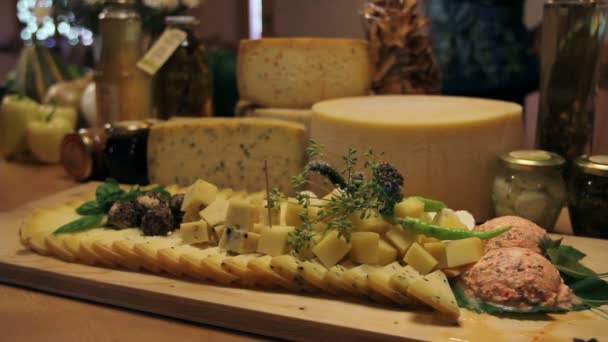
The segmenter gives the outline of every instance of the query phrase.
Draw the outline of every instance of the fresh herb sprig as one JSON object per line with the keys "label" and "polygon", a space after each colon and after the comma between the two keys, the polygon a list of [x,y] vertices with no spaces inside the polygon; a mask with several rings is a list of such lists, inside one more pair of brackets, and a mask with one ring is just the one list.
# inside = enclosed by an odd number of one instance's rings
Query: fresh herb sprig
{"label": "fresh herb sprig", "polygon": [[168,200],[171,198],[171,194],[162,186],[157,186],[151,189],[143,190],[137,186],[133,187],[128,191],[121,188],[119,183],[114,178],[108,178],[105,182],[99,185],[96,190],[96,196],[95,200],[89,201],[84,203],[75,210],[81,217],[62,226],[55,230],[54,234],[72,233],[82,231],[99,226],[114,203],[121,200],[126,200],[133,201],[139,196],[147,193],[154,192],[159,193],[163,199]]}
{"label": "fresh herb sprig", "polygon": [[[301,190],[305,185],[310,183],[309,178],[312,173],[319,175],[332,184],[335,189],[333,195],[317,201],[313,204],[308,194],[300,192],[297,197],[298,204],[304,208],[300,216],[302,223],[288,238],[288,242],[297,252],[310,246],[310,242],[316,233],[315,226],[320,223],[325,223],[327,230],[335,230],[349,242],[351,236],[353,215],[359,215],[362,219],[375,215],[391,215],[394,205],[402,200],[403,177],[395,167],[387,163],[378,162],[378,157],[371,149],[363,155],[369,159],[363,164],[363,168],[371,171],[372,178],[367,180],[363,172],[357,172],[356,168],[359,163],[359,157],[356,149],[350,148],[342,158],[344,167],[339,171],[331,165],[322,161],[311,161],[303,171],[292,179],[292,184],[296,190]],[[310,159],[323,157],[323,145],[312,141],[306,153]],[[311,206],[319,207],[315,217],[310,217],[307,210]]]}

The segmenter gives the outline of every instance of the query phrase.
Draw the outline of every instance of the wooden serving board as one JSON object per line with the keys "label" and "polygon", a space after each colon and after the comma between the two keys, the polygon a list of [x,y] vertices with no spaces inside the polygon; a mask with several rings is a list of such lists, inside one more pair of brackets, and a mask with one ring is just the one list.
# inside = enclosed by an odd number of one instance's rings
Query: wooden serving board
{"label": "wooden serving board", "polygon": [[[18,230],[23,219],[35,208],[52,206],[91,192],[95,185],[87,184],[27,205],[12,212],[0,214],[0,281],[98,302],[167,316],[175,318],[275,337],[298,340],[359,340],[409,340],[494,341],[571,341],[575,338],[602,340],[608,338],[608,321],[589,311],[550,315],[502,316],[480,315],[464,310],[457,324],[447,321],[438,314],[427,310],[407,311],[399,307],[381,306],[369,302],[345,301],[318,295],[314,296],[227,287],[177,278],[67,263],[51,257],[40,256],[24,248],[19,242]],[[608,240],[566,237],[565,241],[587,253],[586,264],[597,270],[606,271],[605,262],[608,258]]]}

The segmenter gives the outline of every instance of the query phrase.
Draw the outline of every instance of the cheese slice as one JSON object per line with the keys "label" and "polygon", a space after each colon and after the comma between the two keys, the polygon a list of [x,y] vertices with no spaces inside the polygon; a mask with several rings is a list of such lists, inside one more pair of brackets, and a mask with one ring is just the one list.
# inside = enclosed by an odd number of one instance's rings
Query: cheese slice
{"label": "cheese slice", "polygon": [[240,44],[237,71],[238,86],[241,99],[247,100],[264,107],[287,108],[309,108],[316,102],[327,99],[351,96],[368,95],[370,88],[372,72],[368,44],[365,40],[325,38],[265,38],[257,40],[242,40]]}
{"label": "cheese slice", "polygon": [[265,188],[264,162],[268,161],[268,175],[271,188],[277,187],[286,194],[292,194],[291,177],[299,173],[305,165],[306,132],[302,125],[279,120],[256,118],[202,118],[200,119],[177,119],[155,125],[150,130],[148,144],[148,169],[150,183],[167,184],[176,183],[184,185],[193,183],[199,178],[221,187],[229,187],[237,190],[258,191]]}
{"label": "cheese slice", "polygon": [[399,169],[406,180],[405,188],[408,194],[414,194],[441,199],[451,208],[469,210],[479,222],[492,217],[491,186],[497,170],[497,156],[502,153],[521,148],[523,140],[522,109],[518,104],[500,101],[460,97],[395,95],[346,98],[321,102],[314,105],[311,126],[312,139],[326,146],[325,155],[329,163],[342,167],[341,157],[351,146],[362,154],[370,148],[377,152],[385,152],[381,159],[391,163]]}

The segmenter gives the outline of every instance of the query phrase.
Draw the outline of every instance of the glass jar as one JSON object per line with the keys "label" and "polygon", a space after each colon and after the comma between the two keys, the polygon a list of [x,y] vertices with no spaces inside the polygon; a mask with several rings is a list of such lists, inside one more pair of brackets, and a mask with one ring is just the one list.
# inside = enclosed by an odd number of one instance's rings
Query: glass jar
{"label": "glass jar", "polygon": [[105,157],[110,176],[122,183],[143,185],[148,183],[147,164],[147,142],[149,133],[150,123],[145,121],[122,121],[110,125],[106,128],[107,136],[105,147]]}
{"label": "glass jar", "polygon": [[93,180],[104,180],[107,175],[107,170],[104,153],[105,146],[106,134],[105,130],[100,128],[93,128],[89,129],[81,129],[76,133],[66,135],[62,141],[61,150],[61,162],[67,174],[80,181]]}
{"label": "glass jar", "polygon": [[191,116],[196,117],[213,115],[213,105],[212,101],[213,89],[212,77],[209,67],[206,50],[195,33],[195,29],[199,24],[198,20],[190,16],[170,16],[165,19],[168,28],[174,28],[186,32],[187,37],[160,69],[155,77],[154,86],[154,98],[157,117],[165,119],[175,116]]}
{"label": "glass jar", "polygon": [[95,73],[97,111],[98,115],[96,126],[101,127],[107,123],[126,120],[140,120],[152,116],[152,104],[151,100],[152,80],[150,76],[136,66],[139,59],[143,56],[144,50],[141,17],[135,8],[136,0],[108,0],[103,10],[99,16],[99,23],[102,42],[100,59]]}
{"label": "glass jar", "polygon": [[569,195],[568,197],[570,218],[573,229],[575,235],[579,235],[600,238],[608,239],[608,155],[597,155],[593,156],[583,156],[576,159],[572,177],[569,183]]}
{"label": "glass jar", "polygon": [[566,197],[566,187],[561,174],[561,169],[565,162],[564,158],[554,153],[540,150],[518,150],[499,156],[500,169],[494,180],[492,195],[496,216],[514,215],[526,218],[534,222],[540,226],[550,231],[552,230],[565,203]]}

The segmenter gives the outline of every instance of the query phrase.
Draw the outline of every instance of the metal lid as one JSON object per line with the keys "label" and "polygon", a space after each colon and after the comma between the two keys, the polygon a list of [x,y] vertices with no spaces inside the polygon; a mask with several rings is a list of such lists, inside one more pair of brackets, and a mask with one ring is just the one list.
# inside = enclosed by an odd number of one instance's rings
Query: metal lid
{"label": "metal lid", "polygon": [[112,4],[129,5],[134,5],[138,2],[135,0],[106,0],[105,3],[106,4]]}
{"label": "metal lid", "polygon": [[193,26],[200,24],[199,20],[192,16],[168,16],[164,18],[167,25],[174,25]]}
{"label": "metal lid", "polygon": [[601,176],[608,176],[608,155],[596,155],[590,156],[584,155],[576,159],[575,163],[577,167],[585,173],[590,174]]}
{"label": "metal lid", "polygon": [[94,153],[93,140],[86,136],[84,131],[80,131],[77,133],[69,134],[64,137],[61,147],[61,162],[66,172],[71,176],[80,181],[88,179],[93,174]]}
{"label": "metal lid", "polygon": [[514,169],[522,170],[526,171],[542,169],[559,168],[563,166],[565,162],[564,158],[557,154],[552,152],[541,150],[516,150],[499,156],[501,163],[507,167]]}
{"label": "metal lid", "polygon": [[132,120],[134,121],[120,121],[105,125],[105,128],[108,133],[117,134],[126,134],[135,133],[148,130],[153,123],[144,120],[140,121]]}

